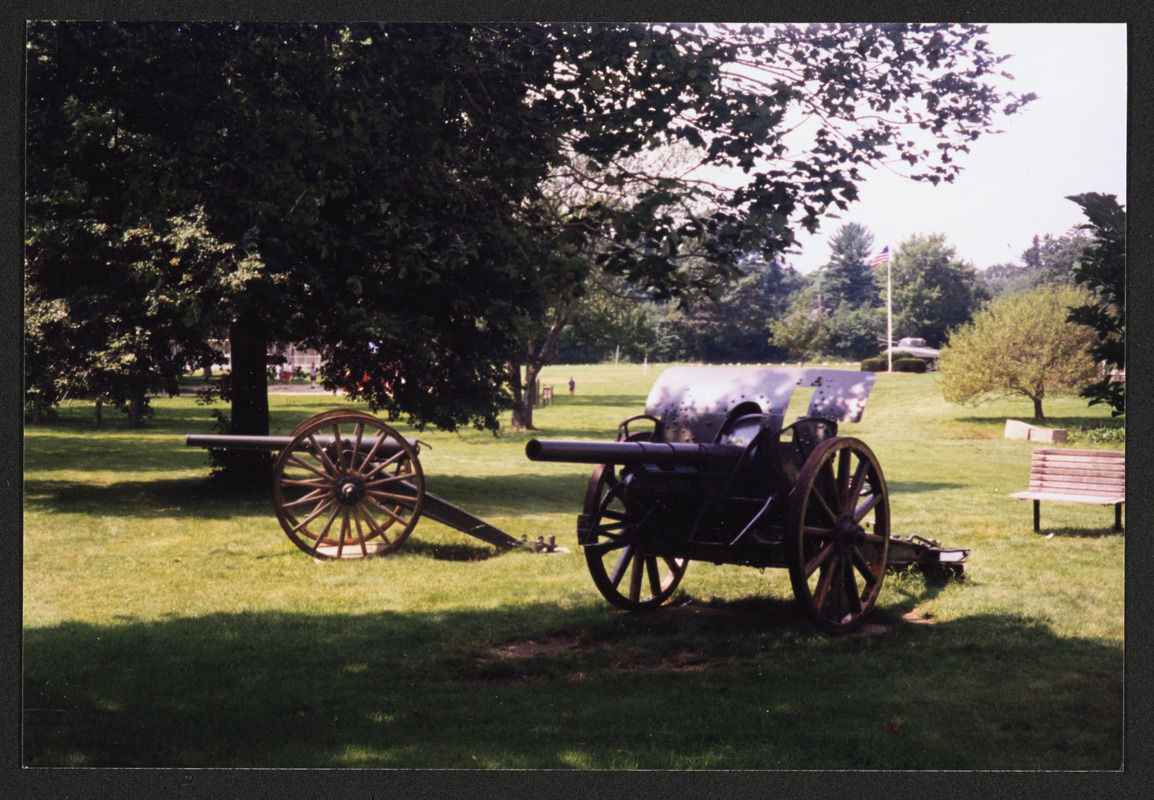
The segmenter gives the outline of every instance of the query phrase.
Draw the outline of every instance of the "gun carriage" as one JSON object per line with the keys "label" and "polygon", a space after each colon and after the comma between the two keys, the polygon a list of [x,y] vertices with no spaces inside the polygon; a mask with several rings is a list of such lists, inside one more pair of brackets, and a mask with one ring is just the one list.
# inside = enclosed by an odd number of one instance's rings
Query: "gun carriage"
{"label": "gun carriage", "polygon": [[[838,422],[859,422],[876,377],[873,373],[829,370],[720,367],[667,369],[654,385],[643,414],[624,420],[615,442],[531,440],[525,450],[530,460],[594,464],[576,531],[596,588],[614,605],[635,611],[658,607],[673,595],[691,560],[787,569],[796,599],[813,622],[832,633],[854,630],[877,601],[887,567],[916,565],[961,572],[969,552],[914,535],[903,539],[892,535],[888,491],[877,457],[862,440],[838,435]],[[784,424],[789,400],[797,387],[813,387],[806,415]]]}
{"label": "gun carriage", "polygon": [[404,437],[372,415],[350,410],[339,410],[321,413],[302,422],[287,436],[186,435],[186,446],[227,449],[258,449],[279,451],[274,466],[273,504],[278,521],[288,538],[300,549],[318,559],[349,559],[388,555],[398,549],[408,537],[421,517],[426,517],[503,549],[526,547],[536,551],[554,552],[557,548],[552,537],[532,542],[516,538],[427,490],[418,456],[421,442]]}
{"label": "gun carriage", "polygon": [[[643,413],[621,422],[615,442],[531,440],[525,450],[530,460],[594,464],[576,531],[596,588],[615,606],[637,611],[659,607],[674,594],[691,560],[787,569],[797,602],[817,625],[836,634],[854,630],[877,601],[887,568],[912,566],[961,574],[969,551],[915,535],[902,538],[891,534],[888,488],[876,456],[862,440],[838,435],[838,423],[859,422],[876,377],[873,373],[815,369],[706,367],[667,369],[654,385]],[[283,531],[298,548],[318,559],[366,558],[396,552],[424,516],[503,549],[525,547],[540,552],[557,552],[554,537],[519,540],[427,490],[418,455],[422,442],[404,437],[368,413],[338,409],[305,420],[287,436],[186,435],[188,447],[278,450],[274,468],[274,509]],[[792,395],[799,386],[814,391],[805,414],[787,425],[785,419]]]}

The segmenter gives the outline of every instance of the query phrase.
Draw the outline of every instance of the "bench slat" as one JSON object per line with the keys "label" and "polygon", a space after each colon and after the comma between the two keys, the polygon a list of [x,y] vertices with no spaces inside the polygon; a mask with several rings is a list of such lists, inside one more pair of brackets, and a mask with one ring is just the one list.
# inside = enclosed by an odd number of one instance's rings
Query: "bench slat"
{"label": "bench slat", "polygon": [[1029,483],[1029,487],[1034,488],[1041,486],[1051,486],[1065,488],[1077,488],[1084,487],[1099,492],[1116,491],[1121,488],[1124,493],[1126,489],[1125,480],[1079,480],[1075,478],[1057,476],[1034,476]]}
{"label": "bench slat", "polygon": [[1042,500],[1101,505],[1114,505],[1125,502],[1124,496],[1115,495],[1081,495],[1073,493],[1043,492],[1028,491],[1014,494],[1010,496],[1017,499]]}
{"label": "bench slat", "polygon": [[1121,506],[1125,501],[1125,451],[1074,450],[1051,448],[1037,448],[1033,451],[1028,491],[1011,494],[1013,498],[1034,501],[1034,529],[1039,530],[1039,505],[1041,500],[1115,506],[1115,530],[1121,530]]}

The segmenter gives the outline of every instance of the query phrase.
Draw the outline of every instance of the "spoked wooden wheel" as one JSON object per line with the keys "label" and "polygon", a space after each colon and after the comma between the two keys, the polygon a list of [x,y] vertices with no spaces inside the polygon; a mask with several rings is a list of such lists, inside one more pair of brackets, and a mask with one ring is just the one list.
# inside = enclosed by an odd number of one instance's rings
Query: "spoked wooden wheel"
{"label": "spoked wooden wheel", "polygon": [[283,529],[296,546],[319,559],[357,558],[385,555],[396,550],[409,535],[419,519],[424,493],[424,478],[413,445],[371,415],[353,411],[329,411],[305,421],[292,432],[292,441],[279,455],[274,467],[274,507]]}
{"label": "spoked wooden wheel", "polygon": [[666,601],[676,589],[688,567],[688,559],[664,557],[646,553],[636,532],[644,516],[626,502],[625,484],[618,478],[613,465],[599,465],[594,470],[589,482],[584,509],[585,528],[581,538],[588,567],[596,587],[609,602],[623,609],[638,611],[656,608]]}
{"label": "spoked wooden wheel", "polygon": [[786,554],[791,581],[797,602],[817,625],[832,633],[846,633],[856,628],[875,603],[883,583],[888,549],[890,524],[887,489],[878,461],[870,449],[858,439],[837,436],[818,445],[807,459],[793,492],[785,535]]}

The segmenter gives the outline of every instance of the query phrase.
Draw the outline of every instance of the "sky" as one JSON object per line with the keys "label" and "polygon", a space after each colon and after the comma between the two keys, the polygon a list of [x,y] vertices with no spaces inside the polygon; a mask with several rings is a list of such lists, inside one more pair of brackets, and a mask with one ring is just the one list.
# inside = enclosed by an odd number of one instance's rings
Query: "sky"
{"label": "sky", "polygon": [[1126,26],[1122,24],[990,24],[987,40],[995,53],[1013,55],[1001,67],[1016,79],[1006,87],[1019,95],[1034,92],[1039,98],[1015,116],[998,120],[1003,133],[983,137],[958,159],[964,170],[953,183],[934,186],[900,178],[884,170],[874,170],[859,187],[859,200],[837,218],[824,220],[816,235],[800,234],[797,239],[804,251],[787,256],[787,263],[802,272],[813,272],[830,258],[829,240],[843,223],[854,222],[865,226],[874,237],[876,251],[887,245],[893,250],[912,235],[943,234],[960,259],[980,269],[1002,263],[1018,263],[1035,235],[1060,236],[1086,221],[1079,206],[1064,198],[1089,191],[1116,195],[1120,203],[1126,204]]}

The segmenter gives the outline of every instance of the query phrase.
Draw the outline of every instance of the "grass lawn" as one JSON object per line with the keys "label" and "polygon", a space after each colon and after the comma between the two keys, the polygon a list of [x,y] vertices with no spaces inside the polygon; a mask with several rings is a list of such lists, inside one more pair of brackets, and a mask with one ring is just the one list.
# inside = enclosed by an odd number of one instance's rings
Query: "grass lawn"
{"label": "grass lawn", "polygon": [[[894,534],[918,534],[972,550],[964,580],[934,585],[916,574],[888,576],[869,633],[835,639],[816,630],[794,607],[787,572],[693,563],[668,608],[634,616],[613,609],[595,590],[576,542],[575,523],[589,470],[582,465],[534,464],[523,455],[529,437],[611,439],[621,419],[641,411],[659,366],[550,367],[542,381],[556,388],[556,403],[536,412],[534,433],[401,431],[420,438],[427,488],[518,537],[554,536],[571,554],[503,552],[425,519],[396,555],[363,561],[315,562],[294,547],[278,527],[269,496],[240,495],[209,484],[207,454],[183,446],[183,432],[211,432],[211,411],[190,398],[158,399],[150,426],[131,431],[109,410],[102,430],[91,427],[91,405],[77,402],[25,434],[23,585],[23,760],[29,766],[687,769],[1119,770],[1123,763],[1124,536],[1112,532],[1112,508],[1043,503],[1043,535],[1033,534],[1031,505],[1008,496],[1026,487],[1032,443],[1002,439],[1005,418],[1027,419],[1026,400],[966,409],[943,402],[931,375],[880,375],[862,422],[840,431],[864,440],[877,454],[889,485]],[[311,414],[348,404],[336,397],[272,392],[273,433],[284,434]],[[1047,401],[1048,425],[1073,429],[1110,424],[1108,412],[1073,398]]]}

